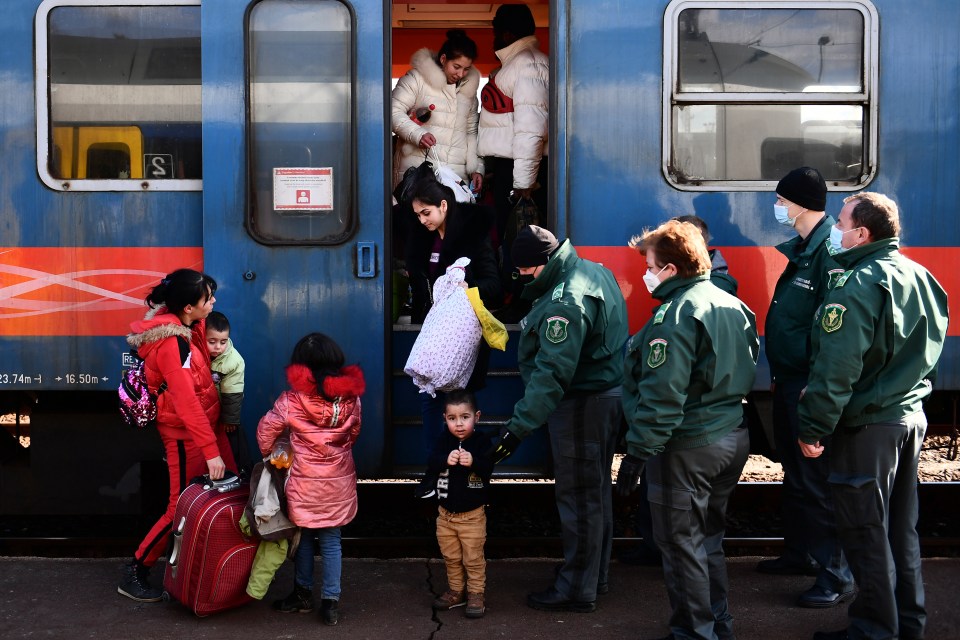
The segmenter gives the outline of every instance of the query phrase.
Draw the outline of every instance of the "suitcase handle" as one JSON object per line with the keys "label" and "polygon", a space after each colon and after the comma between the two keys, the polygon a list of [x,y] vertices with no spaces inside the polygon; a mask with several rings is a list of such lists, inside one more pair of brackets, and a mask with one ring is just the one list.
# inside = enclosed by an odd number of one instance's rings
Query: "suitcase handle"
{"label": "suitcase handle", "polygon": [[202,476],[202,482],[204,490],[209,490],[214,489],[219,492],[223,493],[234,490],[240,487],[242,483],[241,478],[232,472],[228,470],[222,479],[218,480],[211,480],[208,473]]}
{"label": "suitcase handle", "polygon": [[173,547],[168,562],[168,566],[171,572],[171,576],[175,578],[177,570],[181,550],[184,526],[185,528],[186,517],[182,517],[173,536]]}

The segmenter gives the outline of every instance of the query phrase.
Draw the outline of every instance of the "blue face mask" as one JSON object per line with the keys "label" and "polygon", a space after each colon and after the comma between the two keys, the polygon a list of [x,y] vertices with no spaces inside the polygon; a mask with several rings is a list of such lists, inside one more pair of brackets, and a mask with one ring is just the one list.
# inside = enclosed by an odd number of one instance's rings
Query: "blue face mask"
{"label": "blue face mask", "polygon": [[794,227],[796,222],[796,218],[790,219],[788,211],[788,207],[777,204],[774,204],[774,211],[777,222],[786,226]]}
{"label": "blue face mask", "polygon": [[832,226],[830,232],[829,243],[830,254],[835,255],[846,251],[854,247],[842,247],[842,241],[845,234],[859,229],[859,227],[845,231],[841,231],[837,226]]}

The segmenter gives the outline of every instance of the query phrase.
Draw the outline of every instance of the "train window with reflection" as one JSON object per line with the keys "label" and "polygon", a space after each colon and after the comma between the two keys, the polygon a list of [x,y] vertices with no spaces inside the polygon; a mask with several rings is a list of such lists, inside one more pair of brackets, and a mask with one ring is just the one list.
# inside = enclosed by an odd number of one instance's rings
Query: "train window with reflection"
{"label": "train window with reflection", "polygon": [[249,73],[250,207],[247,223],[249,232],[264,244],[340,244],[352,235],[356,223],[354,212],[354,120],[355,106],[354,55],[354,18],[348,6],[337,0],[260,0],[250,12],[248,40]]}
{"label": "train window with reflection", "polygon": [[816,167],[834,189],[861,189],[873,176],[876,166],[876,121],[878,18],[873,6],[864,0],[786,4],[758,1],[717,4],[700,0],[674,0],[665,12],[664,43],[663,172],[676,188],[694,190],[768,188],[793,168],[806,165]]}
{"label": "train window with reflection", "polygon": [[54,189],[78,191],[111,190],[200,190],[202,186],[201,123],[201,53],[199,0],[142,3],[114,0],[99,1],[96,6],[63,0],[48,0],[39,7],[36,24],[36,78],[47,78],[47,84],[37,81],[38,169],[43,182]]}

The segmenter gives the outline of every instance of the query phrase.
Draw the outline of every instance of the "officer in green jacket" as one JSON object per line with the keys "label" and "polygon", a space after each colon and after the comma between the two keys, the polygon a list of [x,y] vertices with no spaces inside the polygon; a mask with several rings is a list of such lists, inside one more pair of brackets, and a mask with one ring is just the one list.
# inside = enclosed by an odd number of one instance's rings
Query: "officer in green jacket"
{"label": "officer in green jacket", "polygon": [[814,639],[885,639],[916,640],[924,637],[926,621],[918,535],[915,529],[918,515],[917,478],[919,456],[927,425],[921,403],[930,395],[948,324],[947,293],[925,268],[899,253],[900,218],[896,204],[884,195],[866,192],[848,197],[829,238],[835,259],[845,270],[828,294],[814,324],[813,342],[814,358],[807,387],[799,406],[800,446],[805,456],[817,459],[824,451],[823,439],[830,435],[830,482],[835,501],[839,536],[860,591],[849,609],[849,628],[840,631],[815,633]]}
{"label": "officer in green jacket", "polygon": [[579,258],[569,239],[560,244],[550,231],[530,224],[517,234],[510,255],[526,283],[521,296],[533,301],[532,308],[520,324],[519,367],[525,390],[504,430],[493,457],[498,463],[512,453],[523,437],[548,422],[555,474],[555,495],[561,523],[564,560],[551,588],[528,595],[527,604],[534,609],[593,612],[597,593],[608,591],[608,567],[612,544],[612,490],[610,472],[621,416],[622,348],[628,337],[626,303],[613,274],[601,265]]}
{"label": "officer in green jacket", "polygon": [[671,638],[733,638],[732,618],[727,607],[727,578],[722,547],[726,505],[749,455],[749,437],[743,421],[742,401],[753,385],[759,345],[754,313],[739,300],[710,283],[710,258],[699,230],[690,223],[670,221],[630,242],[645,255],[648,268],[643,280],[654,297],[662,302],[646,325],[629,340],[625,357],[623,403],[627,426],[628,455],[622,460],[617,481],[617,492],[624,496],[634,490],[646,466],[654,537],[662,552],[665,581],[673,611],[670,621]]}
{"label": "officer in green jacket", "polygon": [[[776,285],[765,323],[765,351],[770,367],[773,397],[773,431],[784,474],[781,510],[784,534],[784,552],[779,558],[759,561],[757,569],[764,573],[816,575],[815,584],[798,597],[799,606],[819,608],[832,607],[852,598],[854,593],[853,577],[842,553],[836,530],[834,511],[827,481],[829,470],[828,456],[818,460],[804,458],[797,444],[798,428],[797,405],[802,390],[806,385],[811,354],[810,337],[813,316],[825,297],[831,281],[843,273],[828,252],[827,241],[834,220],[824,213],[827,190],[825,182],[817,169],[802,167],[789,173],[778,183],[775,213],[778,221],[798,232],[794,238],[776,247],[789,260]],[[820,565],[817,569],[810,557]]]}

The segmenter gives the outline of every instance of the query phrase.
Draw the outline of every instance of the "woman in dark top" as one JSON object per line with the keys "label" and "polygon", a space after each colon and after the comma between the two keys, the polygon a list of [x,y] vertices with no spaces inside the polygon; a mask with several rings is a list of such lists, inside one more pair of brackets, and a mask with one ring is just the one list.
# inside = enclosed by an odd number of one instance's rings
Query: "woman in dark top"
{"label": "woman in dark top", "polygon": [[[470,258],[465,281],[468,287],[477,287],[482,301],[487,308],[494,309],[502,305],[503,293],[496,259],[490,240],[490,232],[494,222],[494,212],[490,207],[456,202],[453,191],[431,177],[419,181],[414,187],[411,198],[413,212],[419,224],[410,224],[405,254],[412,295],[411,321],[415,324],[421,324],[432,305],[432,291],[434,282],[460,257]],[[446,431],[443,413],[445,394],[438,392],[435,398],[425,393],[421,396],[425,454],[428,461],[439,435]],[[484,386],[490,351],[485,341],[481,340],[476,363],[466,389],[477,390]],[[428,497],[434,493],[437,478],[428,476],[417,489],[417,495]]]}
{"label": "woman in dark top", "polygon": [[411,197],[413,212],[420,224],[410,224],[405,255],[412,294],[412,308],[411,319],[414,324],[422,323],[432,304],[432,285],[454,261],[465,256],[471,261],[466,270],[466,281],[469,287],[478,287],[480,298],[488,309],[496,309],[502,304],[503,293],[496,259],[490,240],[490,233],[494,220],[493,210],[485,206],[456,202],[453,191],[432,178],[420,180],[415,186]]}

